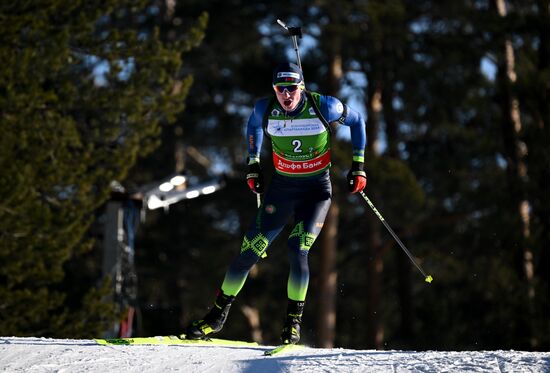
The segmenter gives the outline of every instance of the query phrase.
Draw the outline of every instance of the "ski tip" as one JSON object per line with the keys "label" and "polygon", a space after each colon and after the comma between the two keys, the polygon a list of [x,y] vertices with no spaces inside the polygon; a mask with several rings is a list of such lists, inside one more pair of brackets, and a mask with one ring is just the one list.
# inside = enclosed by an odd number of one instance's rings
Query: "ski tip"
{"label": "ski tip", "polygon": [[427,277],[426,275],[425,282],[430,283],[433,281],[433,277],[430,275],[428,275]]}
{"label": "ski tip", "polygon": [[272,349],[265,351],[264,354],[266,356],[270,356],[296,349],[300,349],[305,347],[304,345],[290,344],[282,344]]}

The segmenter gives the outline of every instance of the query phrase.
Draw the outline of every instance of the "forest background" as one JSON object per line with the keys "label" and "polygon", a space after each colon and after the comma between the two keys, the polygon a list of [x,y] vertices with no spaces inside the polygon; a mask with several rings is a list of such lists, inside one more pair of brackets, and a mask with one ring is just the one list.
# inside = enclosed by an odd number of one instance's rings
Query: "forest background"
{"label": "forest background", "polygon": [[[239,251],[243,234],[256,211],[256,200],[245,185],[246,121],[257,98],[271,95],[271,70],[279,61],[296,61],[290,40],[275,19],[303,28],[300,49],[307,89],[337,96],[367,118],[367,194],[434,281],[428,285],[362,199],[345,191],[345,176],[352,160],[347,128],[339,129],[333,152],[333,204],[323,231],[309,254],[312,276],[304,320],[303,342],[322,347],[397,349],[503,349],[548,350],[550,346],[550,202],[547,196],[550,185],[550,2],[546,0],[488,0],[434,1],[423,0],[267,1],[106,0],[99,2],[64,0],[2,2],[0,6],[0,196],[0,335],[96,338],[112,328],[130,307],[136,310],[133,335],[176,334],[211,306],[230,259]],[[222,176],[226,186],[218,192],[174,204],[167,210],[146,211],[135,241],[135,293],[128,304],[113,303],[112,282],[102,274],[104,207],[113,197],[114,180],[134,197],[143,185],[183,172],[191,183]],[[222,337],[277,343],[286,307],[286,229],[252,273],[233,309]],[[262,163],[269,170],[269,146],[264,147]]]}

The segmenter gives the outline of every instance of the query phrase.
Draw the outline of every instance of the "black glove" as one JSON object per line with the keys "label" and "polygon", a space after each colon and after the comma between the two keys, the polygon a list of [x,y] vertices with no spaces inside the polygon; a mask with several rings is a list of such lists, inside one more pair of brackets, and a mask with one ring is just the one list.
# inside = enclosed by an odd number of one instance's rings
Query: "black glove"
{"label": "black glove", "polygon": [[353,161],[352,166],[350,170],[347,175],[348,187],[350,193],[356,193],[364,190],[365,186],[366,188],[367,179],[365,171],[363,170],[364,166],[363,162]]}
{"label": "black glove", "polygon": [[264,182],[263,173],[259,163],[256,162],[248,165],[248,171],[246,175],[247,183],[252,192],[258,194],[262,194],[264,191]]}

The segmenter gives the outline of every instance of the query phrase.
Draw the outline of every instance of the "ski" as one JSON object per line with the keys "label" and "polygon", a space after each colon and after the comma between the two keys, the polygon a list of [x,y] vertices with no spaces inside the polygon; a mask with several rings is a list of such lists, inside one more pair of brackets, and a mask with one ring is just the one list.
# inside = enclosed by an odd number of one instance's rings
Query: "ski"
{"label": "ski", "polygon": [[271,349],[264,352],[264,355],[268,356],[272,356],[281,353],[287,352],[293,350],[301,349],[305,347],[303,345],[289,344],[283,344]]}
{"label": "ski", "polygon": [[214,338],[202,340],[193,340],[185,339],[185,335],[179,336],[171,335],[169,336],[139,337],[133,338],[123,338],[101,339],[95,339],[96,343],[103,345],[179,345],[195,345],[218,346],[233,346],[248,347],[259,346],[257,343],[253,342],[219,339]]}
{"label": "ski", "polygon": [[[256,342],[251,342],[235,340],[217,339],[218,338],[193,340],[185,339],[184,335],[179,336],[173,335],[167,336],[140,337],[130,338],[94,339],[98,345],[111,346],[149,345],[178,345],[201,346],[216,346],[221,347],[225,346],[230,347],[264,347]],[[271,356],[288,352],[290,351],[304,348],[304,345],[287,344],[283,344],[264,351],[264,356]]]}

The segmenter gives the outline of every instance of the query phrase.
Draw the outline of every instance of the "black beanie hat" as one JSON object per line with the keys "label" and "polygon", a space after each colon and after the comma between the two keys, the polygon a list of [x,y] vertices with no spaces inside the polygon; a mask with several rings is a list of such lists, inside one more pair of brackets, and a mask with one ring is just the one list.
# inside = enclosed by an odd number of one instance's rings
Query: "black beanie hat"
{"label": "black beanie hat", "polygon": [[272,81],[274,85],[282,83],[295,84],[301,83],[303,81],[303,77],[302,72],[299,67],[295,64],[291,63],[282,63],[277,66],[273,71],[273,76]]}

